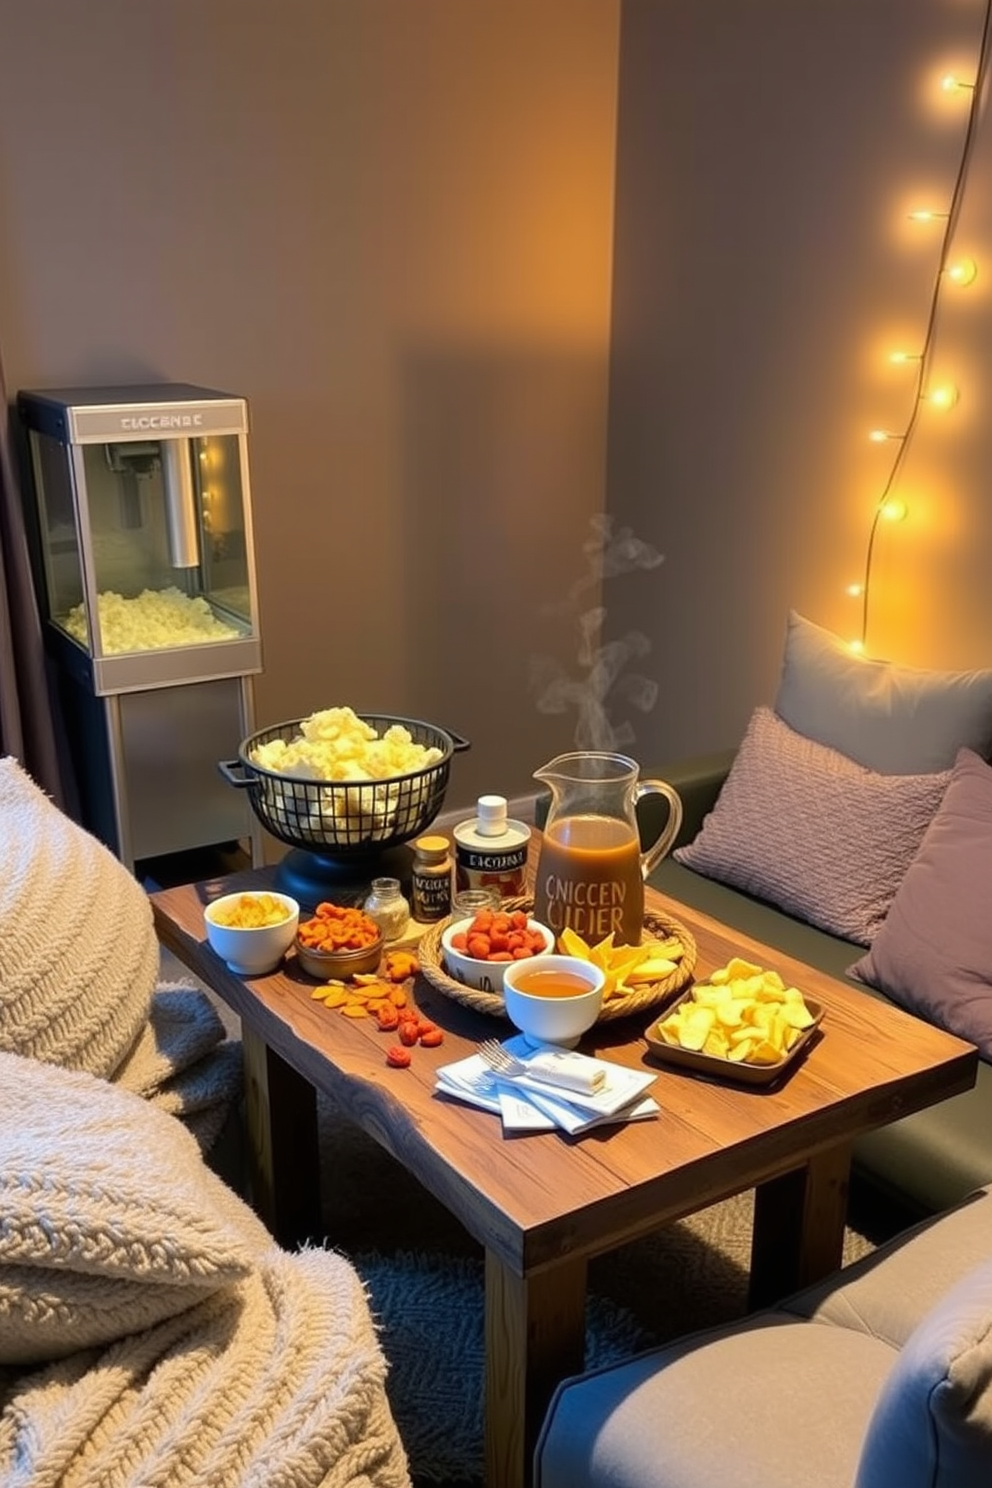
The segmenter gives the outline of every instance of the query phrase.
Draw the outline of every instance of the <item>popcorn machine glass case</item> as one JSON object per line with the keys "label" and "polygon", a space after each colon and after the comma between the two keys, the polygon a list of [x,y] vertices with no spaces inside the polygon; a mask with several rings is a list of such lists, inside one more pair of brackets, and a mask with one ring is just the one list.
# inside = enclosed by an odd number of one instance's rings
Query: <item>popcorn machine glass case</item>
{"label": "popcorn machine glass case", "polygon": [[251,675],[261,670],[247,456],[247,404],[239,397],[183,383],[133,387],[23,391],[17,400],[29,445],[37,512],[38,560],[48,648],[54,660],[82,798],[83,823],[128,862],[209,844],[251,838],[253,862],[261,860],[258,828],[221,779],[216,766],[254,726]]}

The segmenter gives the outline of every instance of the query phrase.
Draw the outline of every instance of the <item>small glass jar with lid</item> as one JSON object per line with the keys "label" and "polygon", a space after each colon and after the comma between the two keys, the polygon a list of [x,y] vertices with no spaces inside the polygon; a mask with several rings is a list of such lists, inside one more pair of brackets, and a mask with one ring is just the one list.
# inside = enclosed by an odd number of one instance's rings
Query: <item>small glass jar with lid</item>
{"label": "small glass jar with lid", "polygon": [[451,915],[453,920],[472,918],[482,910],[498,911],[501,904],[501,895],[498,887],[490,886],[481,888],[462,889],[455,892],[451,902]]}
{"label": "small glass jar with lid", "polygon": [[377,877],[372,880],[370,892],[363,905],[364,912],[381,927],[385,942],[399,939],[407,929],[410,916],[410,905],[403,893],[399,879],[388,877]]}

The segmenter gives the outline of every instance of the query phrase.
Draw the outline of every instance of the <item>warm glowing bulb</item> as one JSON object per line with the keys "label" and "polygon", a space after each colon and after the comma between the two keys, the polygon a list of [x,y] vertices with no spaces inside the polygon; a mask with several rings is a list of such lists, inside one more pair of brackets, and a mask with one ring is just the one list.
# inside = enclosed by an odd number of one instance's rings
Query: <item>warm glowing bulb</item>
{"label": "warm glowing bulb", "polygon": [[928,209],[917,209],[908,214],[911,220],[923,223],[947,218],[949,214],[945,212],[938,212]]}
{"label": "warm glowing bulb", "polygon": [[890,363],[897,365],[907,364],[914,361],[922,361],[922,355],[903,351],[895,351],[890,354],[889,359]]}
{"label": "warm glowing bulb", "polygon": [[905,437],[903,434],[882,429],[874,429],[869,432],[869,438],[872,442],[879,443],[883,443],[890,440],[898,440]]}
{"label": "warm glowing bulb", "polygon": [[853,639],[849,642],[849,648],[854,654],[861,654],[864,650],[864,641],[859,638]]}
{"label": "warm glowing bulb", "polygon": [[959,389],[953,384],[948,383],[937,386],[930,390],[926,395],[926,401],[932,406],[942,410],[948,410],[954,407],[959,399]]}
{"label": "warm glowing bulb", "polygon": [[948,266],[946,273],[948,279],[955,284],[962,287],[966,287],[972,284],[977,276],[977,265],[974,259],[965,257]]}
{"label": "warm glowing bulb", "polygon": [[909,512],[906,503],[900,499],[888,498],[880,507],[880,513],[885,520],[894,522],[904,520]]}
{"label": "warm glowing bulb", "polygon": [[860,583],[855,582],[847,585],[846,590],[847,595],[852,598],[858,598],[862,596],[864,592],[864,586]]}
{"label": "warm glowing bulb", "polygon": [[962,81],[952,74],[946,74],[941,80],[941,87],[944,92],[950,93],[973,90],[975,84]]}

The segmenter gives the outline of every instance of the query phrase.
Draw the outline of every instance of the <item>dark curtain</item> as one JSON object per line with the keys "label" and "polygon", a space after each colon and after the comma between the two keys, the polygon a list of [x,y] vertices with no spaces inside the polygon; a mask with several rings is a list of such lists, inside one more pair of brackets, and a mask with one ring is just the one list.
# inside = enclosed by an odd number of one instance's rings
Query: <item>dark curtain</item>
{"label": "dark curtain", "polygon": [[16,757],[35,781],[64,810],[67,792],[61,765],[65,752],[59,749],[60,734],[49,686],[40,615],[33,585],[25,521],[12,433],[12,414],[0,359],[0,755]]}

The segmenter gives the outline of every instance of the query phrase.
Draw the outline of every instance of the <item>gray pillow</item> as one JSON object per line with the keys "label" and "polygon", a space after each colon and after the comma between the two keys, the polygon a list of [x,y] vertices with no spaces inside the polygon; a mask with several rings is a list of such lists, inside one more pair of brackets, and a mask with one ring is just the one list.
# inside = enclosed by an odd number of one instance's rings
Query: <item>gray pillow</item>
{"label": "gray pillow", "polygon": [[963,1278],[924,1319],[899,1352],[896,1363],[883,1387],[866,1434],[854,1488],[987,1488],[992,1476],[992,1261],[987,1261]]}
{"label": "gray pillow", "polygon": [[245,1277],[273,1242],[255,1216],[204,1164],[197,1143],[180,1122],[140,1098],[98,1078],[7,1053],[0,1055],[0,1366],[48,1362],[80,1349],[101,1345],[185,1311],[224,1286]]}
{"label": "gray pillow", "polygon": [[910,668],[858,656],[838,637],[791,610],[789,617],[782,671],[774,706],[776,711],[795,731],[837,750],[865,766],[885,774],[911,774],[945,770],[953,764],[958,749],[965,745],[986,758],[992,751],[992,670],[947,672]]}
{"label": "gray pillow", "polygon": [[885,992],[893,1002],[978,1046],[985,1058],[992,1060],[992,918],[989,900],[992,877],[992,768],[969,749],[960,750],[944,798],[896,894],[887,917],[866,955],[850,968],[849,974]]}
{"label": "gray pillow", "polygon": [[673,853],[676,860],[701,874],[736,887],[836,936],[867,946],[873,940],[940,802],[950,774],[889,775],[877,773],[792,730],[770,708],[757,707],[723,787],[697,838]]}

